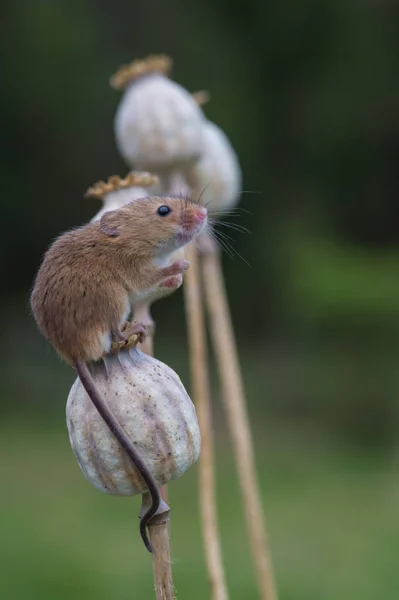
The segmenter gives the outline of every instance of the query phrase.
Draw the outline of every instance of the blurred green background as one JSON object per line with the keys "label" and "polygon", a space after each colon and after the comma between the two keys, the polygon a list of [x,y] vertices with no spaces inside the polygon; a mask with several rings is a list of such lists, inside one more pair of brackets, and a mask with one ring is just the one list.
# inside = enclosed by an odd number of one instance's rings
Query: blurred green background
{"label": "blurred green background", "polygon": [[[0,7],[1,108],[0,167],[2,194],[2,247],[0,447],[0,597],[9,600],[154,598],[150,561],[137,534],[138,500],[109,498],[92,489],[82,476],[70,449],[65,423],[65,401],[74,376],[39,336],[29,312],[29,290],[43,251],[58,233],[90,219],[100,206],[82,195],[91,182],[128,170],[117,153],[113,135],[113,118],[121,95],[110,88],[107,80],[119,65],[149,53],[164,52],[175,58],[174,78],[191,91],[206,89],[212,94],[205,114],[224,129],[237,151],[244,173],[243,213],[237,222],[252,230],[248,235],[234,234],[233,244],[249,263],[223,258],[254,430],[260,479],[280,600],[346,600],[397,599],[399,591],[398,443],[399,439],[399,284],[398,121],[399,3],[391,0],[247,0],[216,0],[131,3],[124,0],[16,0]],[[226,568],[233,600],[257,598],[229,441],[213,372],[220,514]],[[201,544],[195,467],[171,487],[174,578],[179,599],[209,598]],[[153,307],[158,329],[155,351],[189,383],[182,296],[180,292]]]}

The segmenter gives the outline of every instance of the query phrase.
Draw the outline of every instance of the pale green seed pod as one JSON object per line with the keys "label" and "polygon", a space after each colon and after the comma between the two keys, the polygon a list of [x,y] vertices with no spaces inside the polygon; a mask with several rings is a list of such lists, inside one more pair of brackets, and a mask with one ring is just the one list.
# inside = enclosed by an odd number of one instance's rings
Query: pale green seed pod
{"label": "pale green seed pod", "polygon": [[238,203],[242,182],[242,174],[237,156],[225,133],[211,121],[205,121],[203,127],[203,151],[200,159],[194,164],[185,170],[184,174],[194,199],[200,198],[200,202],[207,206],[210,213],[216,213],[228,210]]}
{"label": "pale green seed pod", "polygon": [[[107,356],[104,361],[91,366],[94,380],[100,394],[134,444],[160,487],[171,480],[178,478],[198,459],[200,451],[200,434],[194,406],[177,374],[165,364],[135,349],[123,350],[118,354]],[[105,423],[82,386],[78,378],[70,389],[66,410],[68,431],[73,452],[86,479],[100,491],[118,496],[131,496],[144,493],[147,489],[140,475]]]}

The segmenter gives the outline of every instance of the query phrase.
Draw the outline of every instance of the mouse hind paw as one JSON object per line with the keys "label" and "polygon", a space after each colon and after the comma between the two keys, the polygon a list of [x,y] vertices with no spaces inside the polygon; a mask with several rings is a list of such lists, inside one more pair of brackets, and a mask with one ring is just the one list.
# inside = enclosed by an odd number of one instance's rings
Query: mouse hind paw
{"label": "mouse hind paw", "polygon": [[131,324],[126,322],[122,331],[116,331],[112,333],[111,352],[116,353],[123,349],[130,349],[140,343],[142,344],[145,340],[147,335],[147,328],[143,323],[139,322]]}

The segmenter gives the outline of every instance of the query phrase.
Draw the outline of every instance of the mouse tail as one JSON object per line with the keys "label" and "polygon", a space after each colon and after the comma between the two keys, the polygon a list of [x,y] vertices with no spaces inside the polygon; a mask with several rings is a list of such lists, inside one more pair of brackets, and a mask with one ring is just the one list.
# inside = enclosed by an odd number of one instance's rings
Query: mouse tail
{"label": "mouse tail", "polygon": [[161,502],[160,492],[156,482],[141,456],[137,451],[132,442],[103,399],[97,389],[93,378],[86,363],[79,359],[74,361],[75,367],[84,388],[101,416],[107,425],[140,473],[147,486],[152,502],[151,506],[141,519],[140,524],[140,532],[144,543],[149,552],[153,551],[148,537],[146,528],[148,523],[156,513]]}

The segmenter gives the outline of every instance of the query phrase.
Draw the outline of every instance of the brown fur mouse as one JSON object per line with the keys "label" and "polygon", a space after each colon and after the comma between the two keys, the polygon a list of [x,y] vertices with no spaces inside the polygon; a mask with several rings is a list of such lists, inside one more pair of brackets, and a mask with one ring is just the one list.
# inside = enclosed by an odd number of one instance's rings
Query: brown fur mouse
{"label": "brown fur mouse", "polygon": [[159,508],[160,495],[156,482],[132,443],[97,391],[87,363],[100,360],[110,349],[113,342],[125,343],[133,333],[145,336],[145,327],[138,322],[122,333],[122,329],[133,305],[144,299],[156,284],[169,286],[175,276],[185,271],[190,266],[186,260],[179,260],[167,265],[172,252],[190,242],[205,226],[207,219],[207,209],[180,197],[154,196],[133,201],[122,208],[105,213],[100,220],[69,231],[57,238],[45,254],[34,284],[31,296],[31,305],[34,317],[41,332],[65,361],[75,367],[85,389],[101,415],[140,472],[152,497],[152,505],[141,520],[140,531],[146,547],[151,550],[145,527]]}

